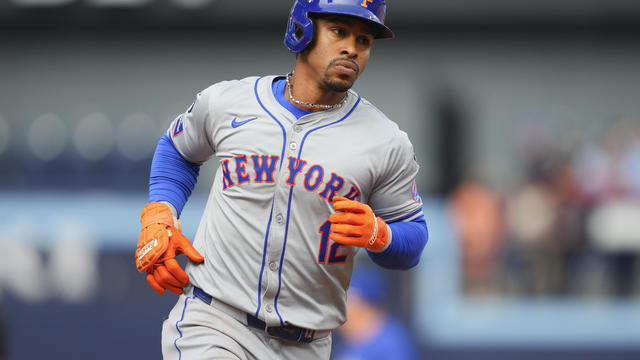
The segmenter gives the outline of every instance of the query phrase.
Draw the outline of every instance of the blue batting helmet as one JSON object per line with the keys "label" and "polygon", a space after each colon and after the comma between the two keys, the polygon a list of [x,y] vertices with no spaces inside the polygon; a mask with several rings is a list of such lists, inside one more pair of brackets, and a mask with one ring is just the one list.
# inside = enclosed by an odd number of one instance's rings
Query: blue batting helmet
{"label": "blue batting helmet", "polygon": [[304,49],[313,39],[313,24],[309,14],[317,13],[320,14],[335,14],[351,16],[363,19],[371,23],[378,30],[374,37],[377,39],[394,38],[394,34],[384,23],[386,11],[386,4],[384,0],[296,0],[291,10],[284,41],[285,46],[293,53],[298,53]]}
{"label": "blue batting helmet", "polygon": [[351,278],[349,290],[358,293],[363,299],[372,304],[380,306],[384,304],[388,298],[388,294],[392,290],[390,280],[385,272],[372,265],[356,264]]}

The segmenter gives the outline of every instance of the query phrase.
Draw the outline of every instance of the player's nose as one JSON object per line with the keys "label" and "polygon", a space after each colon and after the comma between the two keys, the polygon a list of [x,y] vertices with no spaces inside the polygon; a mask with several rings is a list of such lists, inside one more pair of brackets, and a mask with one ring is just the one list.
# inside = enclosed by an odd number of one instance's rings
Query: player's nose
{"label": "player's nose", "polygon": [[347,37],[341,42],[341,46],[340,51],[341,51],[341,55],[352,59],[356,59],[358,55],[357,50],[357,41],[355,37]]}

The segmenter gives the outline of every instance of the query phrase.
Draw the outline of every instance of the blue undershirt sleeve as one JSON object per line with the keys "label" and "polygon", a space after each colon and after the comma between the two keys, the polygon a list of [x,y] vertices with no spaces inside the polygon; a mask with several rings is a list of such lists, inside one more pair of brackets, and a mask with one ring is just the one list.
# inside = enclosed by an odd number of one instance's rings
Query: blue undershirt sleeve
{"label": "blue undershirt sleeve", "polygon": [[151,165],[149,187],[149,201],[154,202],[163,201],[167,201],[175,207],[179,216],[183,209],[196,184],[200,169],[200,165],[191,163],[185,160],[180,154],[175,147],[172,140],[165,133],[158,143],[154,155]]}
{"label": "blue undershirt sleeve", "polygon": [[419,263],[422,252],[428,240],[428,231],[424,215],[421,216],[411,221],[389,223],[388,225],[392,232],[392,240],[388,247],[385,251],[378,253],[367,251],[367,253],[373,262],[384,268],[405,270],[414,267]]}

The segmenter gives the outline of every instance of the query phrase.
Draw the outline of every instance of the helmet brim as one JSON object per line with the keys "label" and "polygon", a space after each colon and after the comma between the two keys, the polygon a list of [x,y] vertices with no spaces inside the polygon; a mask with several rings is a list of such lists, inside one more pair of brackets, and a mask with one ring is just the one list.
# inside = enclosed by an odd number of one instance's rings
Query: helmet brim
{"label": "helmet brim", "polygon": [[321,17],[329,15],[344,16],[352,18],[356,20],[364,22],[371,26],[374,31],[374,39],[391,39],[395,37],[395,35],[391,29],[385,25],[376,17],[369,12],[365,11],[361,12],[354,12],[351,8],[337,9],[333,9],[325,10],[321,12],[317,11],[307,13],[311,16]]}

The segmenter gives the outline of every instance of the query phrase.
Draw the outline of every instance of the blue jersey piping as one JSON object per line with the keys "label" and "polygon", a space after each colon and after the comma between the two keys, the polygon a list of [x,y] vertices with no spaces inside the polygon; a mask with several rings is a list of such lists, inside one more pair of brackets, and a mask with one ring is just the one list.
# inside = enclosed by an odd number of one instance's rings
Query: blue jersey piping
{"label": "blue jersey piping", "polygon": [[181,323],[184,319],[185,314],[189,298],[190,299],[195,299],[195,295],[191,296],[193,297],[187,297],[185,298],[184,307],[181,316],[181,318],[176,322],[175,327],[179,334],[179,337],[174,340],[174,345],[178,352],[179,357],[177,358],[180,360],[181,358],[181,351],[177,344],[177,341],[183,337],[183,335],[179,328],[179,323]]}
{"label": "blue jersey piping", "polygon": [[[277,303],[279,295],[281,288],[282,280],[281,282],[282,267],[286,248],[288,233],[288,228],[290,216],[291,206],[291,202],[293,190],[293,186],[290,186],[289,196],[287,210],[287,215],[286,220],[284,242],[280,262],[278,278],[278,289],[274,301],[274,306],[277,314],[280,320],[281,325],[284,325],[283,321],[278,309]],[[359,95],[356,102],[354,105],[345,116],[338,120],[331,123],[325,125],[319,126],[308,131],[304,136],[300,144],[298,155],[298,159],[300,159],[304,144],[305,140],[311,133],[315,131],[341,122],[350,116],[357,106],[359,105],[361,98]]]}
{"label": "blue jersey piping", "polygon": [[[416,211],[410,214],[399,219],[393,221],[393,222],[408,221],[414,217],[415,217],[420,214],[423,210],[422,208],[421,208]],[[421,216],[424,217],[424,215]]]}
{"label": "blue jersey piping", "polygon": [[[269,235],[269,231],[272,219],[273,211],[274,199],[273,199],[270,213],[267,225],[266,233],[264,241],[262,262],[260,271],[259,275],[258,288],[257,299],[258,297],[258,305],[255,314],[257,318],[261,308],[261,287],[265,264],[266,258],[267,244]],[[259,77],[256,81],[254,85],[254,92],[256,99],[261,107],[265,110],[270,117],[279,125],[282,131],[283,135],[283,142],[281,154],[280,158],[279,171],[280,171],[283,161],[285,151],[286,141],[286,131],[284,127],[280,121],[266,108],[260,99],[257,89],[259,81],[264,77]]]}

